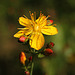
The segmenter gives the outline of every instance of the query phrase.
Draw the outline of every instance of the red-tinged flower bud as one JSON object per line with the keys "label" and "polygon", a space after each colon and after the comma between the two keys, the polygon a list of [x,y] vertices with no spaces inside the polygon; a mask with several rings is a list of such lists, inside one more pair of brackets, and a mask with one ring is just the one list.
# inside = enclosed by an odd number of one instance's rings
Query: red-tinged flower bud
{"label": "red-tinged flower bud", "polygon": [[25,73],[26,75],[30,75],[29,71],[25,71]]}
{"label": "red-tinged flower bud", "polygon": [[53,20],[50,20],[51,25],[53,22]]}
{"label": "red-tinged flower bud", "polygon": [[29,59],[29,61],[32,61],[32,56],[30,56]]}
{"label": "red-tinged flower bud", "polygon": [[26,57],[25,53],[23,52],[21,52],[20,57],[20,62],[25,65]]}
{"label": "red-tinged flower bud", "polygon": [[52,54],[53,53],[52,49],[48,48],[46,49],[45,50],[45,54],[48,55]]}
{"label": "red-tinged flower bud", "polygon": [[50,42],[50,46],[53,47],[54,45],[54,43],[52,42]]}
{"label": "red-tinged flower bud", "polygon": [[19,39],[20,42],[25,42],[26,38],[27,37],[21,36]]}

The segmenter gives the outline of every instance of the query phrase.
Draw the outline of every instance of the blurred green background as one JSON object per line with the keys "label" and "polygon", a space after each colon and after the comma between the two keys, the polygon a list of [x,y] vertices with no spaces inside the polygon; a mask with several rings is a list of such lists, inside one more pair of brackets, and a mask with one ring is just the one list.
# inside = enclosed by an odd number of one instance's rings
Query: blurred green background
{"label": "blurred green background", "polygon": [[33,75],[75,75],[75,1],[73,0],[0,0],[0,75],[25,75],[24,72],[23,68],[22,70],[22,66],[19,62],[19,53],[22,51],[26,50],[28,48],[23,45],[17,42],[17,39],[12,36],[18,31],[17,28],[18,27],[20,27],[20,23],[19,25],[18,20],[19,17],[24,15],[24,14],[29,18],[30,18],[29,13],[29,11],[36,12],[38,19],[40,11],[42,11],[43,14],[47,16],[47,15],[51,15],[50,19],[52,19],[57,25],[58,30],[58,34],[53,36],[45,36],[45,41],[46,39],[45,45],[50,41],[54,42],[55,44],[54,49],[53,47],[54,54],[49,57],[43,58],[45,59],[40,59],[35,61],[35,65]]}

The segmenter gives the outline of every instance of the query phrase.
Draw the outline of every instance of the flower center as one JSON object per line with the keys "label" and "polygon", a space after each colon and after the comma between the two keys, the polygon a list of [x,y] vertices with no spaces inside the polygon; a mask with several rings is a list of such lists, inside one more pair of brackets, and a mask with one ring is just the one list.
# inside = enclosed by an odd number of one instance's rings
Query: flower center
{"label": "flower center", "polygon": [[40,32],[40,26],[37,24],[35,24],[34,27],[34,31]]}

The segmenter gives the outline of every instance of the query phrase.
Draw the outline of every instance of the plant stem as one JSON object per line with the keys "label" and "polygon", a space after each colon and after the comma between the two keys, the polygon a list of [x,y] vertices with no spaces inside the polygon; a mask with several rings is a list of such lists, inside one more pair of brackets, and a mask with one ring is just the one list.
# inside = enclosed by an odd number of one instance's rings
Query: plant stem
{"label": "plant stem", "polygon": [[[32,75],[33,71],[34,63],[34,58],[35,54],[33,52],[32,54],[32,60],[31,71],[30,75]],[[35,48],[33,51],[35,52]]]}
{"label": "plant stem", "polygon": [[33,71],[34,63],[32,60],[31,72],[31,74],[29,75],[32,75]]}

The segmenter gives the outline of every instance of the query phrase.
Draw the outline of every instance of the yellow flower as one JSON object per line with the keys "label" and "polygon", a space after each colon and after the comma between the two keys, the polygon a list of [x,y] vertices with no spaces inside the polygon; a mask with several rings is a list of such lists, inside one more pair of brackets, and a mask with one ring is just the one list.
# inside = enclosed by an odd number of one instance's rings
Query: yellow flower
{"label": "yellow flower", "polygon": [[[38,19],[36,19],[36,14],[35,13],[34,14],[33,13],[32,14],[30,13],[31,19],[29,19],[24,15],[24,17],[21,17],[19,18],[19,22],[22,26],[24,26],[24,28],[18,28],[18,29],[22,29],[15,34],[14,37],[19,38],[22,36],[26,35],[26,36],[30,36],[29,43],[31,47],[37,50],[41,49],[43,47],[44,44],[44,37],[43,34],[46,34],[46,35],[54,35],[58,33],[58,31],[56,27],[54,27],[53,25],[48,25],[49,24],[49,20],[47,21],[47,20],[49,16],[46,17],[46,16],[43,15],[42,13],[40,13],[40,17]],[[42,34],[42,33],[44,33]]]}

